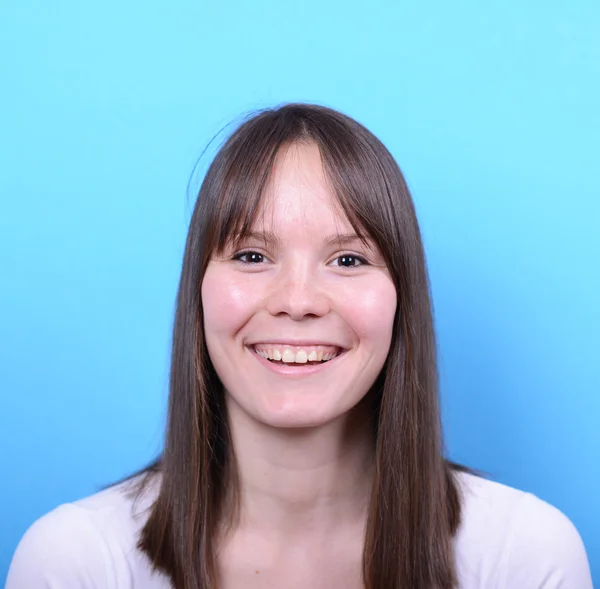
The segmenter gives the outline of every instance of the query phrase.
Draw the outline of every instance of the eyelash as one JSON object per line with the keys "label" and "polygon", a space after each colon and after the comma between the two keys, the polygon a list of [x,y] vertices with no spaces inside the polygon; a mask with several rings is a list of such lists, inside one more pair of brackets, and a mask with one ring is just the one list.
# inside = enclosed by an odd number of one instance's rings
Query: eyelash
{"label": "eyelash", "polygon": [[[252,254],[255,254],[262,257],[264,261],[266,256],[254,250],[247,250],[238,253],[234,255],[232,259],[241,263],[246,266],[255,266],[260,264],[260,262],[252,262],[246,261],[242,259],[244,256],[248,256]],[[345,268],[354,268],[359,267],[365,265],[369,265],[368,261],[362,256],[356,254],[350,253],[342,253],[335,258],[335,260],[339,260],[343,257],[352,258],[360,263],[350,266],[344,266],[338,265],[338,267]]]}
{"label": "eyelash", "polygon": [[258,264],[242,260],[241,258],[244,256],[247,256],[251,254],[256,254],[262,257],[262,258],[266,258],[266,256],[265,256],[259,252],[257,252],[253,250],[246,250],[248,251],[243,251],[238,253],[234,255],[232,259],[240,262],[244,265],[258,265]]}

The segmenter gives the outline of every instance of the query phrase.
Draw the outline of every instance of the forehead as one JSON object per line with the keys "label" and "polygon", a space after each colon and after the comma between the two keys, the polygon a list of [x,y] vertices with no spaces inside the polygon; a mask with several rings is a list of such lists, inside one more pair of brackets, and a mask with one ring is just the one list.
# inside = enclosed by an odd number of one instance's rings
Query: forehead
{"label": "forehead", "polygon": [[288,235],[304,232],[346,232],[351,229],[351,225],[342,209],[326,176],[322,163],[320,151],[317,145],[310,143],[296,143],[281,149],[275,160],[271,174],[260,203],[260,207],[253,228]]}

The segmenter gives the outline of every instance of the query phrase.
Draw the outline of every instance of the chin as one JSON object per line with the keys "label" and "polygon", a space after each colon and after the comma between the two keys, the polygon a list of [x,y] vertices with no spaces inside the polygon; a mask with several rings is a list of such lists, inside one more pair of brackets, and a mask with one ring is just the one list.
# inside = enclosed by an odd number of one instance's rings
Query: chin
{"label": "chin", "polygon": [[271,415],[265,416],[260,420],[263,425],[278,429],[298,429],[317,428],[322,427],[336,420],[336,417],[330,418],[324,417],[319,415],[317,416],[306,414],[289,414],[282,415],[280,414],[275,416]]}
{"label": "chin", "polygon": [[295,399],[283,405],[279,402],[277,407],[269,406],[264,406],[254,413],[254,417],[261,423],[270,427],[283,429],[318,428],[331,424],[343,422],[353,411],[353,406],[342,406],[333,404],[325,407],[321,398],[319,402],[303,403]]}
{"label": "chin", "polygon": [[324,403],[322,397],[316,399],[304,398],[299,399],[296,395],[288,396],[277,396],[273,398],[263,397],[248,404],[248,399],[236,399],[234,395],[228,394],[228,410],[230,419],[233,424],[248,421],[273,428],[284,429],[317,428],[342,420],[353,408],[345,403]]}

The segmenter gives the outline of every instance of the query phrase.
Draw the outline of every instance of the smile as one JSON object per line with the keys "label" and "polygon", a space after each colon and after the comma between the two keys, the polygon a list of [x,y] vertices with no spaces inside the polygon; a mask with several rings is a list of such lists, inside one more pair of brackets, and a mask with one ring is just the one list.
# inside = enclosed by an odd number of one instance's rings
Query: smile
{"label": "smile", "polygon": [[248,347],[262,364],[280,374],[290,376],[297,376],[313,374],[332,364],[338,364],[334,361],[342,356],[347,351],[339,346],[310,344],[299,345],[272,343],[264,343],[250,345]]}
{"label": "smile", "polygon": [[306,345],[302,346],[281,344],[273,344],[266,343],[262,344],[255,344],[252,348],[256,354],[272,362],[278,362],[286,364],[318,364],[332,360],[340,354],[343,350],[339,347],[335,346],[313,345]]}

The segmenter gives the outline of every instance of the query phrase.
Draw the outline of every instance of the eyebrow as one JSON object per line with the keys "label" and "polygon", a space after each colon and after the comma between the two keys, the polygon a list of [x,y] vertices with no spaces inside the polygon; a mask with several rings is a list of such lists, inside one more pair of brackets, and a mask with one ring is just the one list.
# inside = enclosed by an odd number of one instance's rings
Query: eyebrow
{"label": "eyebrow", "polygon": [[[324,240],[325,245],[337,244],[341,246],[353,243],[359,241],[365,245],[372,248],[374,247],[372,240],[367,236],[362,237],[355,233],[343,233],[339,234],[334,234],[327,237]],[[274,233],[269,231],[252,231],[243,236],[242,241],[255,239],[271,245],[280,245],[282,241],[281,238]]]}
{"label": "eyebrow", "polygon": [[364,244],[368,246],[373,247],[371,239],[367,236],[362,237],[355,233],[344,233],[342,234],[338,234],[332,235],[326,238],[324,242],[328,245],[331,245],[335,243],[341,245],[345,245],[353,243],[359,241]]}

